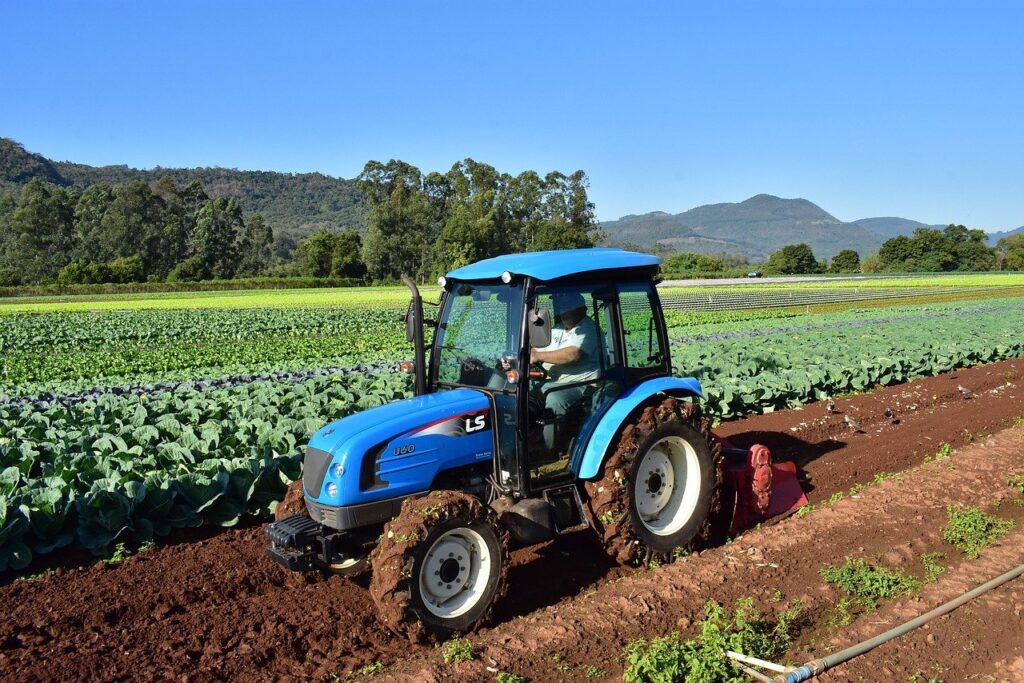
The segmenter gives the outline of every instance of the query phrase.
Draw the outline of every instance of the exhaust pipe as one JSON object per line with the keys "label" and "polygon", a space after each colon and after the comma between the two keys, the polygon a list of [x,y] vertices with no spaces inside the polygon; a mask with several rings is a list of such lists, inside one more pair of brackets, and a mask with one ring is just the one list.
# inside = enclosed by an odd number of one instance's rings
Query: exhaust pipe
{"label": "exhaust pipe", "polygon": [[423,328],[424,324],[422,299],[416,284],[409,276],[402,274],[401,280],[411,292],[412,296],[405,318],[407,340],[414,343],[414,359],[415,395],[419,396],[427,393],[424,336]]}

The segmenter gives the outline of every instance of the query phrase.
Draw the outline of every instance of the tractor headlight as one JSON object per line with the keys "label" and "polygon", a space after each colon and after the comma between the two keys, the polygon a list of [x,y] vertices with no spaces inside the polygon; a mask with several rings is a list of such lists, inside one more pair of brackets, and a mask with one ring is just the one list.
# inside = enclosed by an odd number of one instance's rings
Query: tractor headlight
{"label": "tractor headlight", "polygon": [[440,288],[444,289],[446,286],[447,282],[446,277],[442,276],[438,278],[437,282]]}
{"label": "tractor headlight", "polygon": [[506,284],[510,284],[513,278],[513,274],[509,271],[504,271],[501,275],[501,281]]}
{"label": "tractor headlight", "polygon": [[338,493],[338,489],[337,485],[332,482],[327,484],[326,489],[328,496],[332,497],[337,497]]}
{"label": "tractor headlight", "polygon": [[344,466],[340,463],[336,463],[331,466],[330,471],[331,476],[336,479],[340,479],[344,473]]}

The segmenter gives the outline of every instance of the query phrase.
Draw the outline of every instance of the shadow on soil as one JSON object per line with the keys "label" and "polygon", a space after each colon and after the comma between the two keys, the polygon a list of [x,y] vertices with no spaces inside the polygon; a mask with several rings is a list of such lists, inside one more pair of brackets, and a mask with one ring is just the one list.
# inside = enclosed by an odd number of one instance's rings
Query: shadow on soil
{"label": "shadow on soil", "polygon": [[495,614],[495,621],[502,622],[560,602],[599,582],[616,570],[621,570],[603,550],[592,532],[585,530],[558,538],[536,548],[514,551],[514,564],[509,568],[507,597],[498,604]]}

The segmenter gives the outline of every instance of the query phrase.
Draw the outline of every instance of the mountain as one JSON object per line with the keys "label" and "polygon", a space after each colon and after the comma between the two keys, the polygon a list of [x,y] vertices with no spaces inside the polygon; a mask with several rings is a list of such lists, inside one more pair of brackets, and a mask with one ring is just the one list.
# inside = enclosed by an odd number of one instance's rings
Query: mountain
{"label": "mountain", "polygon": [[601,226],[610,242],[631,242],[645,247],[658,243],[683,251],[711,254],[725,252],[744,256],[754,260],[762,260],[785,245],[805,242],[809,244],[818,258],[830,258],[843,249],[854,249],[863,256],[881,245],[885,238],[859,225],[841,221],[806,199],[787,199],[761,193],[740,203],[724,203],[701,206],[679,214],[660,212],[625,216],[617,220],[603,222]]}
{"label": "mountain", "polygon": [[201,168],[181,169],[157,167],[153,169],[141,170],[122,165],[98,167],[69,162],[53,162],[40,155],[27,152],[18,142],[0,137],[0,191],[18,187],[34,177],[41,177],[51,183],[83,189],[89,185],[100,182],[118,185],[140,180],[153,184],[163,176],[170,176],[181,186],[198,180],[209,195],[241,199],[246,214],[260,212],[276,232],[300,238],[320,228],[338,229],[352,227],[361,229],[365,224],[360,194],[353,180],[332,177],[319,173],[285,173],[217,168]]}
{"label": "mountain", "polygon": [[859,219],[853,222],[887,239],[901,235],[911,236],[917,228],[925,228],[944,229],[948,224],[930,225],[913,220],[896,217],[876,217]]}
{"label": "mountain", "polygon": [[0,137],[0,190],[17,187],[36,177],[41,177],[49,182],[59,185],[66,185],[70,184],[60,174],[54,166],[51,161],[40,155],[26,151],[22,145],[13,140]]}
{"label": "mountain", "polygon": [[1007,231],[1001,231],[988,234],[988,245],[993,246],[1001,239],[1013,235],[1020,234],[1024,234],[1024,226],[1023,226]]}

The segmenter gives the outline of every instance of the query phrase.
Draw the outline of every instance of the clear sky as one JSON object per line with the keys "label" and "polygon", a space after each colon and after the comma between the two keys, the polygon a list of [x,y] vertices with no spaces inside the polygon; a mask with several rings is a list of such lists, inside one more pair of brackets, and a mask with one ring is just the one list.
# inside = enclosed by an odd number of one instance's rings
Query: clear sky
{"label": "clear sky", "polygon": [[134,167],[218,166],[356,176],[368,159],[401,158],[426,170],[444,170],[468,156],[508,172],[585,169],[600,219],[655,210],[678,212],[704,203],[739,201],[760,192],[810,199],[843,220],[889,215],[996,230],[1024,225],[1024,3],[1018,2],[677,2],[448,2],[88,1],[0,0],[0,132],[51,158],[97,164],[126,163]]}

